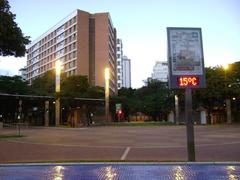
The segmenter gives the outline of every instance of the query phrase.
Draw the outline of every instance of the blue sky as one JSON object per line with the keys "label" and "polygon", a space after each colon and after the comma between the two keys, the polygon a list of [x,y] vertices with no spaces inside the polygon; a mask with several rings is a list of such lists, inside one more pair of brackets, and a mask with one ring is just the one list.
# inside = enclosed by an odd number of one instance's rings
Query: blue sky
{"label": "blue sky", "polygon": [[[134,88],[141,87],[144,80],[151,76],[153,66],[157,60],[163,61],[167,61],[167,50],[166,27],[201,27],[202,31],[205,65],[210,66],[222,65],[240,60],[240,0],[203,0],[199,1],[189,0],[123,0],[119,1],[115,0],[69,0],[65,1],[53,0],[43,0],[39,1],[29,0],[9,0],[11,7],[11,11],[16,14],[16,20],[25,35],[31,36],[31,40],[33,40],[42,34],[58,22],[76,9],[80,9],[91,13],[104,12],[109,12],[111,16],[114,25],[117,30],[118,37],[122,39],[123,43],[123,52],[132,60],[132,85]],[[26,58],[12,58],[14,57],[4,58],[0,58],[0,70],[6,74],[18,74],[18,69],[26,64]]]}

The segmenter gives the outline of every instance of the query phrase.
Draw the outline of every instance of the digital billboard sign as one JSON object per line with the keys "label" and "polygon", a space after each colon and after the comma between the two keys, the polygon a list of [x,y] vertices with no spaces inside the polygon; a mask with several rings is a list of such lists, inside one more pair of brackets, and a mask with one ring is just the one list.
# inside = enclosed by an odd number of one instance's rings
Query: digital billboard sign
{"label": "digital billboard sign", "polygon": [[193,88],[205,88],[205,80],[204,61],[203,52],[202,39],[201,28],[183,28],[171,27],[167,28],[168,46],[168,51],[169,73],[169,85],[171,89],[186,88],[188,87]]}

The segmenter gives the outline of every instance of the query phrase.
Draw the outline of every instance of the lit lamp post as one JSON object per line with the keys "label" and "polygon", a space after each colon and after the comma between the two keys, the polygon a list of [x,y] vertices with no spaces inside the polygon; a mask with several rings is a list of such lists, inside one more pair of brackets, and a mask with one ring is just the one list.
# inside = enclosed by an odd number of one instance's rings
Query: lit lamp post
{"label": "lit lamp post", "polygon": [[109,81],[110,77],[109,68],[105,68],[105,113],[106,121],[109,121]]}
{"label": "lit lamp post", "polygon": [[[226,104],[227,118],[227,123],[229,123],[230,125],[231,121],[231,102],[230,98],[226,98]],[[227,75],[226,77],[227,74],[226,74],[229,67],[228,68],[228,64],[227,64],[223,66],[225,74],[225,78],[224,76],[225,80],[225,85],[227,88],[227,81],[226,83],[227,77],[226,79]]]}
{"label": "lit lamp post", "polygon": [[[56,78],[55,83],[55,92],[58,93],[60,92],[60,81],[61,67],[61,63],[58,59],[55,63]],[[60,99],[58,96],[55,103],[55,124],[57,127],[60,123]]]}

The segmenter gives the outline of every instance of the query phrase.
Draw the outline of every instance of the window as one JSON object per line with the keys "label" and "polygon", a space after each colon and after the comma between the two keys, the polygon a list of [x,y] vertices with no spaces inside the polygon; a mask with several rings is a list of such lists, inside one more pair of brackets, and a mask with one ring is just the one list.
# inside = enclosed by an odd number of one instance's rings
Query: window
{"label": "window", "polygon": [[76,34],[73,34],[73,40],[77,39],[76,38]]}
{"label": "window", "polygon": [[74,59],[76,56],[76,52],[75,50],[72,54],[74,55],[72,55]]}

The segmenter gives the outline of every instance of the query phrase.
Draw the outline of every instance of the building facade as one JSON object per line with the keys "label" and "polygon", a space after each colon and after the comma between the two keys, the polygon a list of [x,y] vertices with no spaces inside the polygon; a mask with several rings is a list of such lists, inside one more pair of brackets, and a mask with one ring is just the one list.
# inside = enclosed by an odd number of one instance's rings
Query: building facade
{"label": "building facade", "polygon": [[62,72],[66,73],[67,76],[76,75],[86,75],[88,78],[91,85],[104,87],[105,83],[104,71],[107,66],[110,70],[110,90],[111,94],[117,94],[117,76],[116,43],[116,30],[113,26],[111,18],[109,13],[101,13],[91,14],[87,12],[79,10],[76,10],[45,33],[31,43],[27,48],[28,53],[27,58],[27,81],[31,84],[33,80],[46,72],[55,68],[55,61],[60,60],[63,67]]}
{"label": "building facade", "polygon": [[122,40],[121,39],[117,39],[117,83],[118,89],[122,88],[123,86],[123,71],[122,73],[123,68],[122,63],[123,53],[123,49]]}
{"label": "building facade", "polygon": [[123,88],[121,87],[130,88],[131,86],[131,62],[129,58],[128,60],[127,56],[124,56],[123,53],[123,44],[121,39],[117,39],[117,81],[118,89]]}
{"label": "building facade", "polygon": [[122,80],[123,84],[123,87],[128,88],[132,87],[131,86],[131,61],[127,56],[123,56],[122,61],[122,65],[123,69],[122,70],[123,74],[122,78],[123,76],[123,82]]}
{"label": "building facade", "polygon": [[163,82],[168,82],[168,63],[164,61],[157,61],[153,68],[152,79],[156,79]]}

